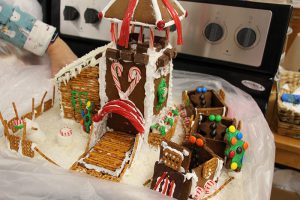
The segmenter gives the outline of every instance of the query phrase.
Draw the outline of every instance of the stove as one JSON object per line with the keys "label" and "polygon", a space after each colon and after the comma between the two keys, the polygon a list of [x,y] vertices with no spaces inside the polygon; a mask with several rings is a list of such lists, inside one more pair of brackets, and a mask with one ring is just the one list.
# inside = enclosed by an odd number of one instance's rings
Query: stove
{"label": "stove", "polygon": [[[175,69],[204,73],[219,76],[248,93],[255,99],[262,111],[265,111],[271,89],[279,64],[285,40],[292,9],[289,5],[272,4],[246,1],[218,0],[190,0],[180,2],[184,8],[188,11],[188,17],[182,21],[184,45],[177,47],[179,54],[174,61],[174,65]],[[110,39],[110,25],[106,20],[99,21],[96,16],[98,11],[102,10],[109,0],[41,0],[45,14],[44,19],[46,22],[58,27],[61,36],[70,46],[79,57],[99,46],[106,44]],[[170,38],[171,43],[176,43],[176,35],[171,33]],[[175,26],[170,30],[175,29]]]}

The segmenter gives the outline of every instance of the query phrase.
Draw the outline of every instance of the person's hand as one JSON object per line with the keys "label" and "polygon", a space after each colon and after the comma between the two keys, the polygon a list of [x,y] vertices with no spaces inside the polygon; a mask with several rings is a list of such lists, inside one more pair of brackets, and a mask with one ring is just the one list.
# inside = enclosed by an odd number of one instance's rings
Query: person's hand
{"label": "person's hand", "polygon": [[69,64],[73,61],[77,59],[77,57],[69,47],[63,40],[58,37],[53,44],[50,45],[47,51],[48,54],[50,58],[52,75],[54,76],[59,70]]}

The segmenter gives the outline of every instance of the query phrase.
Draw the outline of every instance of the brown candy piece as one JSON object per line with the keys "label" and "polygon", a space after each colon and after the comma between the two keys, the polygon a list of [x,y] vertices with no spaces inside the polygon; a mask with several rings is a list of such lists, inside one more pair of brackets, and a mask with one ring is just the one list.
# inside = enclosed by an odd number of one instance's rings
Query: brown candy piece
{"label": "brown candy piece", "polygon": [[162,49],[162,45],[158,43],[155,44],[156,52],[158,52]]}
{"label": "brown candy piece", "polygon": [[149,43],[147,46],[147,43],[142,43],[144,44],[137,44],[137,50],[136,48],[137,52],[138,53],[147,53],[149,47]]}
{"label": "brown candy piece", "polygon": [[171,59],[175,58],[177,55],[176,49],[174,48],[171,49],[169,48],[165,50],[164,53],[166,55]]}
{"label": "brown candy piece", "polygon": [[118,59],[120,58],[120,51],[116,49],[108,48],[106,51],[106,56],[107,58]]}
{"label": "brown candy piece", "polygon": [[120,57],[122,60],[129,61],[133,61],[134,57],[134,52],[131,50],[121,50],[120,53]]}
{"label": "brown candy piece", "polygon": [[102,58],[102,53],[100,53],[96,55],[95,58],[96,60],[100,58],[101,56]]}
{"label": "brown candy piece", "polygon": [[134,55],[134,62],[136,63],[140,63],[146,65],[147,65],[149,60],[149,56],[145,54],[137,53]]}
{"label": "brown candy piece", "polygon": [[170,59],[168,56],[163,54],[163,55],[158,58],[157,63],[157,67],[163,67],[167,65],[169,63]]}

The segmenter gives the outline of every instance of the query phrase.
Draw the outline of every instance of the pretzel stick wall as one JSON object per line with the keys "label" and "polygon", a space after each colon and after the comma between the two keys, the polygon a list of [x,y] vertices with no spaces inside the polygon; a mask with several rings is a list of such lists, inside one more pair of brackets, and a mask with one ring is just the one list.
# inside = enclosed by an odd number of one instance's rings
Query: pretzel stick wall
{"label": "pretzel stick wall", "polygon": [[12,102],[13,107],[15,114],[15,115],[18,120],[19,118],[16,106],[15,102]]}

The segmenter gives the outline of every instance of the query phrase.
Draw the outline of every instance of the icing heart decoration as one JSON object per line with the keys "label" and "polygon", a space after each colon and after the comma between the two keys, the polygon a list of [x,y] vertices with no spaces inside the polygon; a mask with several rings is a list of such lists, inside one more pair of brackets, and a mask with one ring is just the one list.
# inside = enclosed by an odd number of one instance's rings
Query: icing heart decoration
{"label": "icing heart decoration", "polygon": [[114,82],[119,94],[120,98],[123,99],[128,99],[128,98],[135,88],[138,83],[140,82],[141,78],[141,72],[139,68],[135,67],[131,67],[129,71],[128,78],[128,82],[131,82],[128,88],[125,93],[122,91],[121,86],[119,79],[120,76],[120,78],[122,77],[123,67],[119,62],[113,62],[111,66],[111,71]]}

